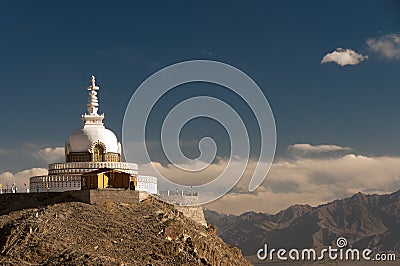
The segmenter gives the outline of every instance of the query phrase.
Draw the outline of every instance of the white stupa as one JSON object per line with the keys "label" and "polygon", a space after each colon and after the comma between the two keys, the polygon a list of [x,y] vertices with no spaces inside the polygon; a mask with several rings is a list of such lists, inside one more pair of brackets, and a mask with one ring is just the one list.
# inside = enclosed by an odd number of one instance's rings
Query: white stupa
{"label": "white stupa", "polygon": [[137,190],[146,191],[153,194],[157,193],[157,178],[146,176],[138,176],[138,164],[123,162],[121,160],[121,144],[114,133],[103,125],[104,114],[98,115],[99,104],[97,96],[97,92],[99,88],[95,83],[95,77],[91,76],[91,84],[87,87],[89,94],[87,109],[87,113],[82,115],[83,127],[73,132],[70,136],[69,141],[65,145],[65,163],[54,163],[49,165],[48,176],[36,176],[30,178],[30,192],[61,192],[71,190],[81,190],[81,175],[93,171],[104,168],[113,169],[136,176],[137,182]]}

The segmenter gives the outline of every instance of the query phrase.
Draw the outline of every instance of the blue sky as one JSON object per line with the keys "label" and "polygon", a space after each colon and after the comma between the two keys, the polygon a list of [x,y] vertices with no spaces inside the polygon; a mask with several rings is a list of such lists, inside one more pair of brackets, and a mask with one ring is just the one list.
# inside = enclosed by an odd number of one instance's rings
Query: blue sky
{"label": "blue sky", "polygon": [[[400,74],[399,44],[392,47],[394,54],[389,54],[386,47],[368,44],[368,39],[380,44],[392,36],[400,36],[400,4],[394,1],[242,1],[235,3],[228,1],[167,2],[99,1],[2,1],[0,5],[0,53],[1,89],[0,172],[15,172],[34,167],[45,167],[47,162],[26,154],[47,147],[63,146],[70,133],[81,126],[80,115],[84,112],[87,99],[85,90],[91,74],[95,74],[100,87],[101,112],[106,112],[105,124],[121,137],[123,114],[133,92],[146,78],[163,67],[186,60],[207,59],[228,63],[242,70],[256,81],[268,99],[274,114],[277,128],[277,157],[288,156],[288,146],[299,143],[308,143],[312,145],[329,144],[347,147],[365,156],[399,156]],[[321,64],[322,57],[338,48],[350,49],[367,58],[357,64],[341,66],[333,62]],[[179,89],[173,98],[179,98]],[[198,91],[194,85],[192,91]],[[186,137],[190,139],[190,130]]]}

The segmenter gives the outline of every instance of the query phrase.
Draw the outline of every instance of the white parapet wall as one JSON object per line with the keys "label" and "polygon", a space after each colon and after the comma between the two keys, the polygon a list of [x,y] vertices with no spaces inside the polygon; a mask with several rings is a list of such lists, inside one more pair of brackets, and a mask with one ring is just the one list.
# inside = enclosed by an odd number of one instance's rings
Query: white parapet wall
{"label": "white parapet wall", "polygon": [[[81,190],[81,175],[102,168],[108,168],[113,169],[133,175],[138,175],[138,165],[133,163],[119,162],[70,162],[66,163],[54,163],[49,165],[49,174],[46,176],[36,176],[30,178],[30,192],[60,192],[77,190]],[[143,191],[153,194],[157,194],[157,178],[148,176],[138,176],[138,185],[137,189]]]}
{"label": "white parapet wall", "polygon": [[[60,192],[77,190],[81,190],[81,174],[52,174],[54,175],[40,176],[35,176],[30,178],[30,183],[29,187],[31,192]],[[157,194],[157,178],[150,176],[143,176],[139,175],[137,178],[137,186],[134,190],[144,191],[150,194]]]}
{"label": "white parapet wall", "polygon": [[151,194],[157,194],[157,178],[152,176],[137,175],[137,190],[141,191],[145,191]]}
{"label": "white parapet wall", "polygon": [[81,190],[81,179],[80,175],[56,175],[52,176],[46,175],[48,176],[35,176],[30,178],[30,185],[29,183],[30,192],[60,192],[76,190]]}

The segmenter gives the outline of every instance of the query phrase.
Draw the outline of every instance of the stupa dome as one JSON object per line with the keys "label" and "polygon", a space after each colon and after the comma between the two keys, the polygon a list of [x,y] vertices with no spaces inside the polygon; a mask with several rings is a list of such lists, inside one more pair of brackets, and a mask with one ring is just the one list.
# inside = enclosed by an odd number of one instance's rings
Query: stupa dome
{"label": "stupa dome", "polygon": [[107,129],[103,126],[86,125],[81,129],[74,131],[71,135],[69,139],[69,144],[70,152],[87,152],[92,149],[94,145],[98,143],[102,143],[105,148],[105,152],[120,153],[120,145],[115,134],[111,130]]}

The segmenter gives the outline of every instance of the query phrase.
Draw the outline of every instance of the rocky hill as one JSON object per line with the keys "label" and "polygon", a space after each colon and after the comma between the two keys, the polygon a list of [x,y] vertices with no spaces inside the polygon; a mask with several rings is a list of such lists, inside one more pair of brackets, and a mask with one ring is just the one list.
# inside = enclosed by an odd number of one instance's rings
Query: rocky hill
{"label": "rocky hill", "polygon": [[171,205],[157,200],[151,197],[138,204],[117,203],[109,202],[103,204],[93,205],[72,201],[65,199],[58,203],[51,199],[47,202],[40,202],[36,208],[24,208],[12,211],[3,211],[0,217],[0,265],[7,265],[250,265],[243,257],[239,249],[227,245],[216,235],[214,226],[207,228],[185,217]]}
{"label": "rocky hill", "polygon": [[208,222],[217,226],[217,234],[226,242],[240,248],[244,255],[253,255],[266,243],[275,248],[298,248],[298,249],[333,245],[338,237],[345,237],[348,241],[350,246],[385,251],[399,251],[400,247],[400,191],[387,195],[367,195],[360,193],[356,194],[351,197],[315,207],[307,205],[295,205],[274,215],[250,212],[239,216],[222,214],[205,209],[205,217]]}

